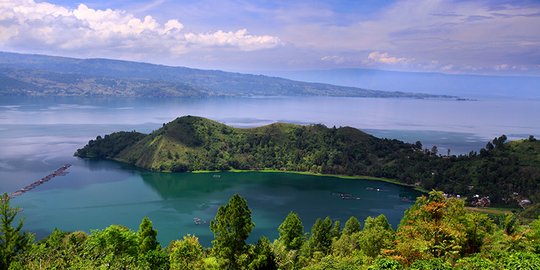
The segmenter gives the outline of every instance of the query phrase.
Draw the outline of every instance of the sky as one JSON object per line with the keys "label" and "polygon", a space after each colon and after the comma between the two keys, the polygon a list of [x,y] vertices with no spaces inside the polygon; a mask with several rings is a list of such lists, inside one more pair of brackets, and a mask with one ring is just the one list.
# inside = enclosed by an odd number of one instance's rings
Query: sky
{"label": "sky", "polygon": [[246,72],[354,68],[367,68],[389,70],[439,72],[453,74],[475,74],[540,76],[540,1],[528,1],[416,0],[412,1],[392,0],[324,1],[248,0],[135,0],[86,0],[74,1],[0,0],[0,51],[43,54],[83,58],[107,58],[140,61],[167,65]]}

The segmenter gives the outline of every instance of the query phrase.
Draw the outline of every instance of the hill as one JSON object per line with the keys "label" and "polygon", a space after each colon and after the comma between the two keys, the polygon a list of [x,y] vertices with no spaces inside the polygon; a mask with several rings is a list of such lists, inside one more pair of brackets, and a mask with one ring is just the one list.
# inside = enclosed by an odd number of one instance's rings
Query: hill
{"label": "hill", "polygon": [[204,118],[192,116],[178,118],[146,136],[135,132],[121,132],[99,137],[77,151],[76,155],[82,157],[108,158],[130,163],[142,168],[153,170],[175,172],[201,170],[256,169],[277,169],[293,171],[332,172],[344,174],[360,170],[358,161],[340,160],[341,155],[352,156],[354,151],[356,156],[362,155],[364,163],[375,162],[381,157],[367,155],[376,152],[375,146],[381,141],[386,141],[391,150],[396,150],[400,147],[408,147],[408,145],[394,140],[382,140],[355,129],[347,127],[329,129],[322,125],[312,125],[308,126],[280,123],[254,128],[245,129],[235,128]]}
{"label": "hill", "polygon": [[39,55],[34,55],[0,52],[0,96],[14,95],[33,96],[100,96],[123,97],[196,97],[219,96],[314,96],[381,97],[431,98],[452,98],[451,96],[381,91],[319,83],[309,83],[268,76],[236,73],[213,70],[204,70],[181,67],[175,67],[135,62],[104,59],[80,59]]}
{"label": "hill", "polygon": [[390,178],[405,184],[417,186],[427,189],[438,189],[450,194],[465,196],[472,201],[479,197],[488,197],[494,204],[516,206],[523,200],[540,201],[540,143],[532,137],[526,140],[507,142],[504,135],[491,141],[478,153],[474,152],[460,156],[442,156],[437,154],[437,149],[422,149],[422,143],[410,144],[396,140],[380,139],[352,127],[328,128],[323,125],[299,125],[280,123],[248,129],[234,128],[202,117],[187,116],[176,119],[148,135],[135,132],[118,132],[103,137],[99,136],[74,154],[83,158],[97,158],[117,160],[150,170],[169,172],[180,172],[202,170],[256,170],[265,169],[346,175],[359,175]]}
{"label": "hill", "polygon": [[300,71],[262,72],[267,75],[281,77],[289,79],[310,82],[325,83],[346,86],[373,89],[384,89],[388,91],[418,92],[437,95],[438,94],[453,95],[471,98],[498,97],[536,99],[540,98],[540,94],[537,90],[540,83],[540,76],[520,76],[516,75],[510,76],[458,74],[451,74],[428,72],[409,72],[353,68],[351,69],[307,70]]}

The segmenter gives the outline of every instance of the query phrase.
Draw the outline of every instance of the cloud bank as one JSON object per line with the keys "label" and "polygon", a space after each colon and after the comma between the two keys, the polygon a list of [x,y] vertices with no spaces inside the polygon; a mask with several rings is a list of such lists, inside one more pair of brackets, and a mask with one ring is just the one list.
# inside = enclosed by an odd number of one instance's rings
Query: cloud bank
{"label": "cloud bank", "polygon": [[177,55],[204,48],[223,49],[245,51],[252,51],[277,47],[283,44],[278,37],[267,35],[252,35],[245,29],[240,29],[236,31],[225,31],[219,30],[207,33],[195,33],[185,31],[182,23],[176,19],[170,19],[163,23],[159,22],[151,16],[138,17],[123,10],[104,9],[104,10],[90,8],[84,4],[79,4],[77,8],[71,9],[45,2],[37,3],[32,0],[10,0],[0,2],[0,45],[2,49],[9,49],[26,48],[38,50],[50,49],[50,51],[59,50],[66,52],[78,52],[87,51],[133,54],[157,53]]}

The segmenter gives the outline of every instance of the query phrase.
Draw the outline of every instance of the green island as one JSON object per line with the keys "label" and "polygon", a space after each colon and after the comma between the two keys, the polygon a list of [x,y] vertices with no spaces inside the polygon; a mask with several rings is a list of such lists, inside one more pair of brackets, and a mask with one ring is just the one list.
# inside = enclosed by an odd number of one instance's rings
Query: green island
{"label": "green island", "polygon": [[235,128],[202,117],[186,116],[175,119],[149,134],[143,134],[135,131],[127,132],[123,131],[97,137],[75,153],[78,157],[116,160],[149,170],[167,172],[247,171],[279,171],[380,180],[410,186],[422,190],[440,190],[451,196],[466,198],[469,205],[512,208],[527,208],[522,213],[522,218],[535,219],[540,212],[537,204],[540,200],[540,143],[532,136],[522,140],[508,141],[505,135],[495,138],[479,151],[457,156],[439,155],[436,146],[426,150],[420,141],[412,144],[393,139],[380,139],[352,127],[330,128],[320,124],[312,125],[302,125],[279,123],[253,128]]}

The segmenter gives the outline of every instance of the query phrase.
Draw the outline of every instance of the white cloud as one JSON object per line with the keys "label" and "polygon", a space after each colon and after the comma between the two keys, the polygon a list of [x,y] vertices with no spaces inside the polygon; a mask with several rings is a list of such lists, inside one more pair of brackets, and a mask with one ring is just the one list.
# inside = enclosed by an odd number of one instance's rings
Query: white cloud
{"label": "white cloud", "polygon": [[386,52],[382,53],[377,51],[375,51],[368,54],[368,60],[375,62],[386,64],[401,64],[410,62],[414,60],[415,59],[410,59],[402,57],[397,57],[391,56],[387,53]]}
{"label": "white cloud", "polygon": [[141,18],[122,10],[107,9],[103,10],[90,8],[84,4],[79,4],[77,8],[71,9],[45,2],[37,3],[32,0],[12,0],[8,1],[0,1],[0,49],[9,50],[31,49],[50,51],[58,50],[76,52],[88,51],[107,52],[112,55],[125,53],[138,54],[154,53],[169,54],[182,54],[202,48],[214,47],[218,48],[225,47],[243,51],[251,51],[276,47],[282,44],[278,37],[266,35],[250,35],[245,28],[232,32],[217,31],[212,33],[193,33],[184,31],[184,25],[176,19],[169,20],[162,24],[151,16]]}
{"label": "white cloud", "polygon": [[246,51],[250,51],[275,47],[281,44],[279,38],[267,35],[263,36],[258,36],[250,35],[246,29],[242,29],[235,32],[225,32],[220,30],[216,32],[212,33],[201,34],[189,33],[185,34],[186,41],[190,44],[212,47],[218,46],[221,47],[236,47]]}
{"label": "white cloud", "polygon": [[336,64],[341,64],[345,62],[345,58],[340,56],[334,55],[330,55],[332,56],[325,56],[321,58],[322,61],[335,63]]}
{"label": "white cloud", "polygon": [[168,32],[171,31],[181,31],[184,27],[182,23],[175,19],[171,20],[168,20],[165,24],[164,31],[162,32],[163,34]]}

